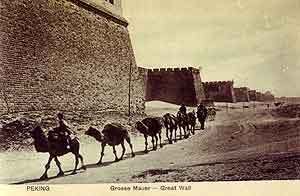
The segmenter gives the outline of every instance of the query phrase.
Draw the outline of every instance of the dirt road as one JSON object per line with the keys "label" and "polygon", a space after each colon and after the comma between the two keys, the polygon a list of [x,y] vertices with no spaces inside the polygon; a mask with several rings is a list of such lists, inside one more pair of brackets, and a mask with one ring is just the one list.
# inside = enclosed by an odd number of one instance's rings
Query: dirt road
{"label": "dirt road", "polygon": [[[218,112],[216,120],[208,123],[205,131],[196,130],[196,135],[171,145],[164,142],[164,146],[156,151],[152,151],[147,154],[143,153],[144,145],[143,137],[137,136],[132,138],[137,157],[130,158],[129,147],[127,146],[128,153],[124,159],[116,163],[112,162],[114,159],[111,147],[107,147],[104,159],[104,164],[100,166],[94,164],[99,160],[100,146],[91,138],[84,136],[81,139],[82,146],[81,151],[87,165],[87,171],[80,170],[77,175],[70,175],[74,162],[73,156],[70,154],[60,158],[63,168],[66,172],[65,176],[57,178],[53,177],[46,181],[37,180],[43,172],[45,164],[48,158],[47,154],[31,152],[9,152],[0,154],[0,183],[67,183],[93,183],[158,182],[199,181],[236,180],[300,179],[300,173],[300,133],[300,119],[275,118],[263,108],[245,111],[241,110],[223,111]],[[152,103],[147,106],[147,113],[151,115],[160,115],[168,111],[173,113],[177,110],[177,106],[160,103]],[[49,171],[49,176],[55,176],[57,172],[56,164],[53,162]],[[121,154],[120,146],[117,153]]]}

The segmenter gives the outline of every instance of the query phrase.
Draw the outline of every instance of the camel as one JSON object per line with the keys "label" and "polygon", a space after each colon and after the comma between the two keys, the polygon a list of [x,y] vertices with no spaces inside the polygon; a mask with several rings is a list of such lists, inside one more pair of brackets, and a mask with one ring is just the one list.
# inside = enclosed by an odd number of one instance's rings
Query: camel
{"label": "camel", "polygon": [[[113,152],[115,156],[115,162],[116,162],[123,159],[124,154],[126,150],[124,143],[124,139],[128,143],[131,149],[131,153],[133,158],[135,155],[133,151],[133,147],[127,130],[125,127],[118,123],[112,123],[104,126],[104,128],[102,131],[102,133],[95,128],[91,127],[84,133],[94,138],[99,142],[101,143],[101,155],[100,159],[97,163],[97,165],[103,164],[102,163],[102,159],[104,155],[104,151],[106,144],[107,144],[113,147]],[[123,150],[120,158],[117,157],[115,146],[121,144]]]}
{"label": "camel", "polygon": [[[151,117],[147,117],[149,118],[146,118],[141,121],[136,122],[135,128],[144,135],[145,141],[145,148],[144,152],[147,153],[148,151],[147,144],[148,146],[147,137],[150,136],[152,137],[153,150],[156,150],[157,148],[158,139],[157,135],[159,135],[160,145],[160,147],[162,147],[161,140],[161,132],[162,126],[163,126],[160,118]],[[154,137],[156,141],[154,145]]]}
{"label": "camel", "polygon": [[174,141],[177,142],[177,138],[176,134],[177,130],[177,120],[175,116],[172,114],[168,113],[163,116],[164,125],[166,129],[166,137],[168,138],[169,144],[172,144],[172,136],[174,130],[174,139],[175,137]]}
{"label": "camel", "polygon": [[190,126],[190,130],[193,135],[195,134],[196,119],[196,118],[194,110],[193,111],[188,113],[187,116],[188,114],[188,128],[187,126],[188,130]]}
{"label": "camel", "polygon": [[59,170],[57,177],[65,175],[61,167],[61,164],[58,159],[59,156],[62,156],[70,152],[74,154],[75,156],[75,167],[72,173],[72,174],[76,174],[77,167],[80,159],[82,167],[81,168],[85,170],[87,169],[84,165],[83,161],[83,157],[79,154],[80,144],[78,138],[74,137],[76,138],[70,140],[70,149],[67,148],[67,145],[65,139],[64,141],[56,135],[55,130],[58,128],[54,128],[54,131],[49,132],[47,137],[42,129],[38,124],[30,133],[30,134],[34,141],[34,146],[37,152],[48,153],[49,153],[49,158],[47,163],[45,166],[45,171],[41,177],[39,178],[42,180],[47,179],[48,177],[47,173],[50,167],[50,162],[54,159]]}
{"label": "camel", "polygon": [[188,138],[190,134],[188,128],[188,118],[187,114],[185,114],[179,111],[177,114],[177,120],[180,132],[180,140],[182,137],[182,133],[181,129],[183,129],[184,133],[184,138]]}
{"label": "camel", "polygon": [[204,130],[205,122],[205,121],[207,118],[207,112],[208,112],[206,108],[204,107],[200,108],[202,107],[198,107],[197,112],[197,116],[199,123],[200,121],[201,128],[199,129]]}

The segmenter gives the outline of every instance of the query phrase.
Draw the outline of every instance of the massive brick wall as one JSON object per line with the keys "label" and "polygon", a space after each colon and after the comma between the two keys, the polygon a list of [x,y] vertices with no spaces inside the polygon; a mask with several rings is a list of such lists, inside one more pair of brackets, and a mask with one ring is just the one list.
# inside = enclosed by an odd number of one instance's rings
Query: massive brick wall
{"label": "massive brick wall", "polygon": [[181,104],[183,103],[190,106],[195,106],[201,102],[205,97],[202,84],[199,70],[191,67],[187,68],[182,68],[154,69],[152,70],[150,69],[145,72],[146,90],[146,100],[148,101],[159,100],[171,103],[177,104]]}
{"label": "massive brick wall", "polygon": [[268,91],[264,93],[263,96],[263,100],[269,102],[267,101],[272,101],[270,102],[275,101],[275,96],[269,91]]}
{"label": "massive brick wall", "polygon": [[0,113],[11,111],[50,110],[111,110],[123,112],[128,112],[129,92],[129,84],[128,79],[132,78],[131,89],[131,111],[138,113],[144,111],[144,93],[143,80],[140,76],[136,64],[127,27],[128,23],[120,16],[111,15],[77,0],[1,0],[0,5],[0,85],[1,89],[0,100]]}
{"label": "massive brick wall", "polygon": [[249,93],[249,88],[245,87],[242,87],[238,88],[234,88],[234,92],[236,99],[237,102],[249,102],[250,100],[249,95],[248,91]]}
{"label": "massive brick wall", "polygon": [[256,101],[259,101],[260,102],[264,101],[263,97],[263,93],[257,91],[256,94]]}
{"label": "massive brick wall", "polygon": [[275,96],[269,91],[268,91],[264,93],[254,90],[249,90],[249,95],[250,101],[255,101],[266,102],[275,101]]}
{"label": "massive brick wall", "polygon": [[234,93],[233,82],[234,81],[216,81],[214,82],[204,82],[203,85],[206,98],[212,100],[216,102],[236,102],[236,98]]}
{"label": "massive brick wall", "polygon": [[249,90],[249,95],[250,101],[257,101],[257,95],[256,90]]}

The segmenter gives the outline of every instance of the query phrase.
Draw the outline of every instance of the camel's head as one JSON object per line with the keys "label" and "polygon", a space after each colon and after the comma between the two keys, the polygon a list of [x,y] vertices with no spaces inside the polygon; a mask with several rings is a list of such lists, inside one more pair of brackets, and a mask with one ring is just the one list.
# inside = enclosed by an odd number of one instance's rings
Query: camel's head
{"label": "camel's head", "polygon": [[89,128],[85,133],[85,135],[87,135],[93,137],[97,140],[101,142],[102,140],[102,134],[100,133],[101,132],[96,129],[97,128],[90,127]]}

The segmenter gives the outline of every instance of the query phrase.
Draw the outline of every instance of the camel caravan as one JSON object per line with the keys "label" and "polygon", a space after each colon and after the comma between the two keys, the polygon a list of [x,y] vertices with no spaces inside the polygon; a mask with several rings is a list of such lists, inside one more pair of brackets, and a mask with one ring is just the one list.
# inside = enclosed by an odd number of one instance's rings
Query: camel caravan
{"label": "camel caravan", "polygon": [[[161,117],[148,117],[140,121],[136,121],[134,128],[145,137],[145,148],[144,152],[148,153],[148,137],[151,137],[152,147],[153,151],[157,150],[158,142],[161,148],[163,147],[162,142],[162,136],[161,136],[163,127],[165,128],[167,141],[171,144],[178,141],[177,132],[179,129],[179,139],[188,138],[193,134],[195,134],[196,118],[200,123],[200,129],[204,131],[204,124],[208,116],[216,113],[214,109],[213,114],[209,114],[210,111],[202,104],[197,107],[197,111],[187,112],[186,106],[182,104],[176,115],[174,114],[167,113]],[[75,165],[72,174],[76,174],[76,171],[80,169],[86,170],[83,158],[80,152],[80,143],[78,138],[74,136],[72,131],[65,120],[62,113],[57,114],[59,126],[49,130],[47,135],[40,125],[36,125],[32,130],[30,134],[34,141],[34,146],[37,152],[49,153],[49,158],[47,163],[45,166],[45,170],[40,179],[43,180],[49,178],[47,173],[50,167],[51,161],[54,159],[59,171],[57,177],[65,175],[64,174],[58,157],[71,153],[74,155],[75,161]],[[126,151],[125,142],[126,141],[130,147],[131,151],[131,156],[135,158],[135,155],[128,130],[122,125],[118,123],[112,123],[105,125],[102,132],[91,126],[84,134],[93,138],[100,143],[101,149],[100,159],[96,164],[101,166],[106,144],[112,147],[115,158],[115,162],[122,160]],[[122,149],[122,155],[117,157],[116,146],[121,145]],[[81,167],[78,169],[79,159],[81,162]]]}

